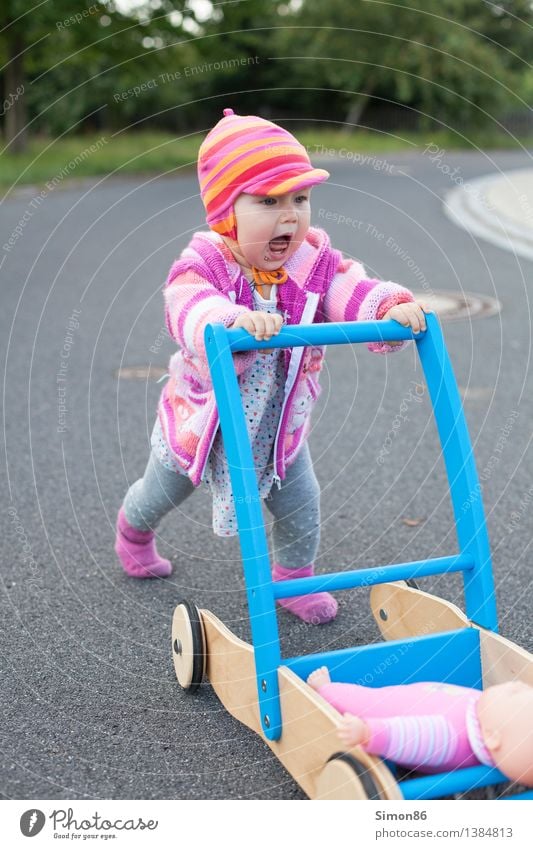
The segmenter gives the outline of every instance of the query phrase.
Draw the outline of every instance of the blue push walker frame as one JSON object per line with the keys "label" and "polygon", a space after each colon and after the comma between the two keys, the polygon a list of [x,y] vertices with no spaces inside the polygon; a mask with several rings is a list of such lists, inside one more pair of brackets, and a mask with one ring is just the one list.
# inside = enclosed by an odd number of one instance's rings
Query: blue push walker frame
{"label": "blue push walker frame", "polygon": [[[351,322],[286,326],[268,341],[259,342],[244,329],[228,329],[221,324],[206,325],[204,341],[214,389],[235,504],[249,610],[255,666],[257,694],[262,730],[268,741],[279,741],[283,730],[277,670],[282,664],[304,680],[312,670],[324,664],[331,670],[332,680],[363,680],[367,673],[379,667],[394,648],[398,661],[387,670],[386,685],[432,679],[482,688],[479,640],[480,629],[498,632],[490,548],[475,461],[458,390],[437,316],[427,314],[427,331],[417,334],[393,321]],[[414,340],[420,358],[437,425],[452,501],[459,550],[445,557],[331,573],[275,583],[271,577],[271,565],[253,459],[232,354],[242,351],[384,341]],[[466,616],[476,626],[389,642],[287,658],[281,655],[275,600],[326,590],[334,591],[458,572],[463,575]],[[429,798],[508,780],[497,769],[481,766],[433,776],[423,776],[398,783],[404,798]]]}

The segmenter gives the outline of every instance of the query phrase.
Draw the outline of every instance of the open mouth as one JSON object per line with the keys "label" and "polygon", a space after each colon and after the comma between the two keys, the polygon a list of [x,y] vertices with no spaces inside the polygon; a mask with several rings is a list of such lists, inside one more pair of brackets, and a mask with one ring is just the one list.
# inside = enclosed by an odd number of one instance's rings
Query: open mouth
{"label": "open mouth", "polygon": [[277,236],[268,243],[268,248],[269,252],[274,259],[279,259],[284,257],[288,251],[291,240],[291,234],[283,234],[285,235]]}

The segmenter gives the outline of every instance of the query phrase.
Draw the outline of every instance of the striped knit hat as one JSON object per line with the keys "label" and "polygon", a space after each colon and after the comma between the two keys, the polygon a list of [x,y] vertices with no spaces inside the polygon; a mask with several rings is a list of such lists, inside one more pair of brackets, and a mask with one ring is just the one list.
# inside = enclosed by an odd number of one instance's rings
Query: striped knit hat
{"label": "striped knit hat", "polygon": [[306,150],[291,133],[271,122],[256,116],[236,116],[231,108],[223,109],[224,116],[207,135],[199,149],[198,160],[198,174],[201,195],[207,214],[207,223],[211,229],[220,234],[237,240],[236,223],[233,207],[235,199],[243,192],[255,195],[272,196],[291,192],[320,183],[330,176],[326,170],[313,168]]}

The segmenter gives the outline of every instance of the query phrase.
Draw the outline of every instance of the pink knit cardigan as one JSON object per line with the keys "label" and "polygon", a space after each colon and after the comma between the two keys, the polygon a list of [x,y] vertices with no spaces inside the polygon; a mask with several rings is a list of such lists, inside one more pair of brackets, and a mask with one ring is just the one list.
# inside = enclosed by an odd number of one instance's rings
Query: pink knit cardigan
{"label": "pink knit cardigan", "polygon": [[[160,395],[158,414],[165,439],[177,461],[196,487],[201,483],[209,453],[219,425],[219,418],[204,345],[204,330],[208,323],[221,323],[229,328],[239,315],[253,309],[252,292],[238,264],[220,236],[212,231],[195,233],[189,245],[171,267],[164,291],[166,322],[169,333],[181,348],[170,359],[169,376]],[[310,227],[304,242],[284,266],[289,274],[287,281],[278,287],[278,307],[282,310],[286,325],[380,319],[392,305],[413,300],[412,292],[396,284],[367,278],[363,266],[332,249],[326,231]],[[285,394],[274,450],[274,475],[279,484],[309,434],[312,409],[320,393],[319,378],[326,346],[284,349],[284,364],[286,377]],[[257,355],[256,351],[233,353],[234,366],[240,383]],[[371,350],[382,353],[399,350],[404,345],[392,347],[384,343],[373,343],[368,346]]]}

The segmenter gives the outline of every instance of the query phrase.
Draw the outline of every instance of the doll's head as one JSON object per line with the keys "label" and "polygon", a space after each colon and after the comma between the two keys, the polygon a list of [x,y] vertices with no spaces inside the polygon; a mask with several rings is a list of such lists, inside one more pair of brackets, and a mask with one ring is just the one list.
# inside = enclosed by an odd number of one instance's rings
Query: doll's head
{"label": "doll's head", "polygon": [[330,177],[328,171],[313,168],[306,150],[290,133],[273,123],[256,116],[238,116],[230,109],[224,109],[224,116],[209,133],[200,147],[198,158],[198,174],[202,199],[206,209],[207,222],[210,228],[222,236],[238,260],[249,266],[272,271],[278,269],[297,249],[305,237],[310,223],[310,187]]}
{"label": "doll's head", "polygon": [[481,694],[477,707],[477,714],[484,742],[498,768],[512,780],[533,787],[533,687],[519,681],[513,681],[489,687]]}

